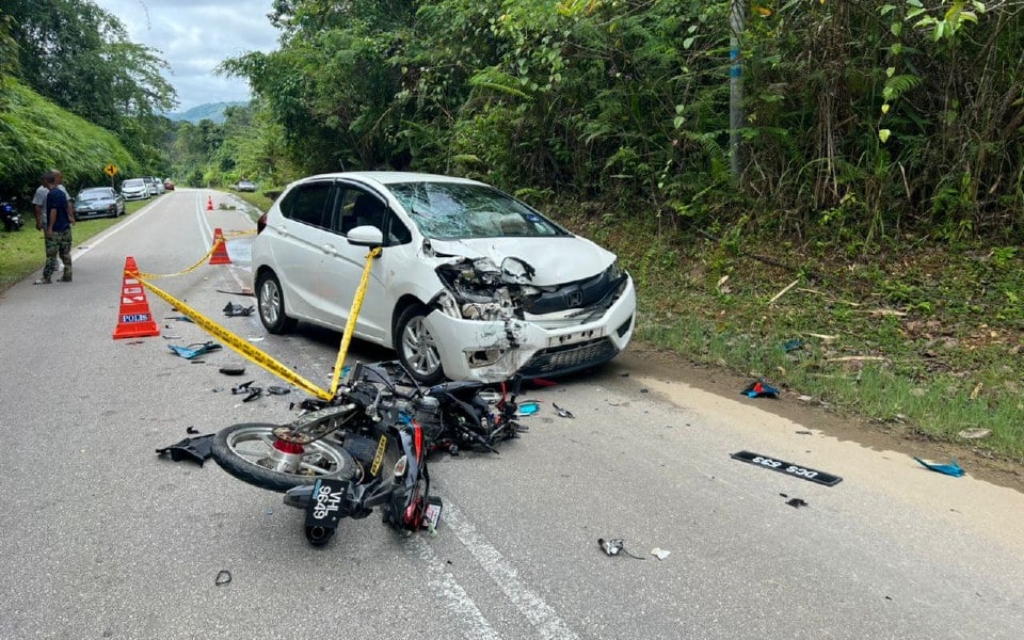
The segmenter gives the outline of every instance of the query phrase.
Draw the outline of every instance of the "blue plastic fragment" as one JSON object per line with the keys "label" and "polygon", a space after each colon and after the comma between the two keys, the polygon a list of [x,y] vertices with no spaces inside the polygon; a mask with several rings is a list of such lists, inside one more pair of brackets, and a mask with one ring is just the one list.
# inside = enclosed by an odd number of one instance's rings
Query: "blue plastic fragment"
{"label": "blue plastic fragment", "polygon": [[951,462],[948,464],[942,464],[930,463],[915,457],[916,461],[930,470],[954,477],[961,477],[966,473],[959,465],[955,459],[951,458]]}
{"label": "blue plastic fragment", "polygon": [[539,411],[539,407],[538,403],[534,402],[527,402],[519,405],[518,409],[519,415],[527,416],[528,415],[533,415]]}

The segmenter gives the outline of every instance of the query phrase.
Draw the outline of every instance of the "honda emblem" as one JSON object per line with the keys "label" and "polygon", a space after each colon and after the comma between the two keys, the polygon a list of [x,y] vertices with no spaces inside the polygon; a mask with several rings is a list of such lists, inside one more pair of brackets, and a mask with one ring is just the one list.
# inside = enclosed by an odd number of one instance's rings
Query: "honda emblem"
{"label": "honda emblem", "polygon": [[564,295],[566,303],[569,308],[575,308],[581,306],[583,301],[583,292],[578,289],[565,293]]}

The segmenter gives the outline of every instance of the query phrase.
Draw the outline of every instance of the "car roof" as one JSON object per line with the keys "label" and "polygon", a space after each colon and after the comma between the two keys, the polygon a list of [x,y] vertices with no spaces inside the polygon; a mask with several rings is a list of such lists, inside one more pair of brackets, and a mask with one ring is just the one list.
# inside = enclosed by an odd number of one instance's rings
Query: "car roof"
{"label": "car roof", "polygon": [[108,192],[113,191],[111,187],[100,186],[102,187],[92,187],[84,188],[78,193],[84,193],[92,191],[101,191]]}
{"label": "car roof", "polygon": [[321,174],[307,177],[303,180],[310,180],[330,178],[339,179],[349,179],[369,183],[374,183],[381,186],[393,184],[416,182],[443,182],[481,185],[481,182],[464,178],[427,173],[392,171],[355,171],[351,172],[344,172]]}

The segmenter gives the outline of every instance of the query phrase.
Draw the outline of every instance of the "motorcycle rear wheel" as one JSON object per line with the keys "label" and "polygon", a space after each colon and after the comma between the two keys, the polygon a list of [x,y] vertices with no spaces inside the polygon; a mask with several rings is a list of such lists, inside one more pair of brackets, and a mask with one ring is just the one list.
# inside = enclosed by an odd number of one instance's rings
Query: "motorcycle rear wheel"
{"label": "motorcycle rear wheel", "polygon": [[272,491],[283,492],[300,485],[312,485],[319,479],[350,480],[358,474],[358,466],[352,456],[338,444],[329,439],[318,440],[306,445],[298,472],[294,473],[274,469],[267,466],[274,463],[271,456],[275,454],[274,443],[276,439],[272,432],[281,425],[267,423],[243,423],[226,428],[217,433],[212,442],[211,451],[216,462],[232,476],[254,486]]}

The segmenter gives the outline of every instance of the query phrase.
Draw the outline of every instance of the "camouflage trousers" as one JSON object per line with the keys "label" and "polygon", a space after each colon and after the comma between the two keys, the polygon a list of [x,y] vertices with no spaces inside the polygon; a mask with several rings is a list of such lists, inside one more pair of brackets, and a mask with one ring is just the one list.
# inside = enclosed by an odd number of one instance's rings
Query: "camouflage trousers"
{"label": "camouflage trousers", "polygon": [[44,279],[50,279],[51,275],[56,271],[58,254],[64,265],[64,272],[63,279],[70,280],[72,276],[71,247],[72,247],[72,231],[70,228],[64,231],[53,232],[52,237],[45,239],[46,261],[42,275]]}

